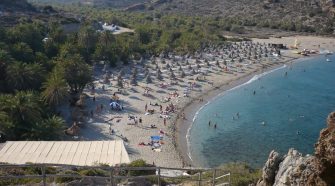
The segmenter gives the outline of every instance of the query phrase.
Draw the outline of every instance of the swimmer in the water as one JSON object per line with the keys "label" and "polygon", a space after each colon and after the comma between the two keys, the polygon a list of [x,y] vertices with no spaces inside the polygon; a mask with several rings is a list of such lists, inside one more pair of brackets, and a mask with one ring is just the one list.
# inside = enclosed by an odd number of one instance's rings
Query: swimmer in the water
{"label": "swimmer in the water", "polygon": [[236,114],[238,119],[240,116],[239,112],[236,112],[238,113]]}
{"label": "swimmer in the water", "polygon": [[211,126],[211,121],[209,121],[208,126]]}
{"label": "swimmer in the water", "polygon": [[288,74],[288,72],[285,72],[285,76],[289,75]]}
{"label": "swimmer in the water", "polygon": [[255,96],[256,92],[255,89],[253,93]]}

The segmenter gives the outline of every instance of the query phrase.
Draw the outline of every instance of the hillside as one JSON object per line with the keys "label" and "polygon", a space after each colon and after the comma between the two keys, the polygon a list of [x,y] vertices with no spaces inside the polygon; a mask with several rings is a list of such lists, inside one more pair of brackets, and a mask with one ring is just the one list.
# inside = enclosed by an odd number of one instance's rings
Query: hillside
{"label": "hillside", "polygon": [[[194,15],[217,16],[227,18],[237,19],[240,24],[248,26],[254,26],[259,25],[263,27],[279,28],[288,27],[294,27],[296,28],[289,28],[286,30],[296,30],[300,31],[300,27],[310,27],[307,29],[301,31],[311,31],[320,30],[324,32],[330,33],[330,30],[334,23],[334,9],[335,1],[329,0],[313,0],[311,1],[299,0],[225,0],[174,0],[169,3],[167,3],[155,8],[156,10],[171,13],[181,13],[189,15]],[[295,23],[294,26],[290,23]]]}
{"label": "hillside", "polygon": [[0,3],[0,10],[1,12],[8,11],[14,12],[21,11],[26,11],[24,12],[31,11],[36,11],[36,9],[30,4],[25,0],[1,0]]}
{"label": "hillside", "polygon": [[146,2],[149,0],[55,0],[30,0],[30,2],[36,3],[49,4],[53,3],[58,4],[56,3],[63,4],[71,4],[83,6],[86,5],[90,6],[103,7],[104,7],[123,8],[137,4]]}
{"label": "hillside", "polygon": [[275,29],[303,32],[309,32],[321,34],[330,34],[334,33],[335,21],[334,22],[335,12],[335,0],[248,0],[55,0],[29,0],[32,2],[45,5],[48,4],[68,4],[77,5],[82,7],[86,5],[101,8],[115,8],[130,12],[137,11],[153,13],[170,14],[181,14],[191,16],[207,16],[221,18],[225,21],[231,24],[246,26],[254,26]]}
{"label": "hillside", "polygon": [[74,22],[75,20],[66,16],[62,13],[60,13],[56,11],[50,6],[34,6],[31,4],[26,0],[1,0],[0,3],[0,22],[1,26],[10,26],[15,25],[22,22],[31,22],[35,20],[39,20],[44,22],[55,21],[65,23]]}

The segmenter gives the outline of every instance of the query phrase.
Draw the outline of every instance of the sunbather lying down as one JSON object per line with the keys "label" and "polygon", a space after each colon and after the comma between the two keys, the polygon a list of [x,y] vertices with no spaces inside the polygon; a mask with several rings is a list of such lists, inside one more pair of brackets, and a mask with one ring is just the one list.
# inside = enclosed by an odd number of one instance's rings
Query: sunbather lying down
{"label": "sunbather lying down", "polygon": [[154,114],[155,110],[156,109],[149,109],[147,110],[150,114]]}
{"label": "sunbather lying down", "polygon": [[157,128],[156,125],[152,124],[151,123],[150,128]]}
{"label": "sunbather lying down", "polygon": [[168,116],[166,111],[164,115],[164,113],[162,114],[160,114],[160,118],[165,118],[169,119],[170,118],[169,114]]}
{"label": "sunbather lying down", "polygon": [[150,102],[150,105],[153,106],[159,106],[159,104],[157,102],[153,104]]}

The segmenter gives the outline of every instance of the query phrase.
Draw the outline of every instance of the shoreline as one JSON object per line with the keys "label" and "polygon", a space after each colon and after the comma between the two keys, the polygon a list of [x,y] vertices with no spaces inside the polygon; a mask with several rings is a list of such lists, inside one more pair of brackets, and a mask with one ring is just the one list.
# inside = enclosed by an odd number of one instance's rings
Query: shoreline
{"label": "shoreline", "polygon": [[[192,127],[195,118],[197,113],[205,106],[210,103],[218,97],[224,95],[225,92],[230,90],[241,85],[242,85],[250,80],[255,76],[279,68],[284,65],[296,62],[302,61],[306,58],[301,57],[299,58],[292,58],[288,60],[282,61],[267,67],[263,69],[259,68],[242,76],[236,78],[220,84],[207,91],[207,92],[199,96],[204,99],[206,103],[199,102],[197,98],[194,98],[189,102],[181,109],[180,113],[187,113],[186,118],[187,120],[182,119],[179,114],[177,117],[175,122],[177,127],[177,130],[175,134],[176,148],[183,162],[183,164],[187,165],[191,167],[197,167],[201,165],[199,165],[191,159],[190,154],[190,150],[188,140],[189,131]],[[310,57],[316,57],[320,55],[315,56]],[[309,57],[305,59],[310,59]]]}
{"label": "shoreline", "polygon": [[[190,164],[196,165],[188,158],[188,149],[186,135],[193,121],[194,116],[197,111],[209,101],[211,101],[224,92],[248,81],[256,75],[260,74],[279,67],[292,61],[299,61],[305,57],[290,52],[291,50],[284,51],[281,58],[263,57],[259,59],[245,59],[242,66],[235,63],[229,65],[229,71],[227,72],[215,63],[218,61],[223,61],[219,55],[229,57],[222,52],[229,49],[224,49],[217,53],[205,52],[205,55],[210,54],[209,57],[201,58],[201,68],[209,73],[197,79],[200,75],[192,74],[190,68],[197,69],[198,65],[196,59],[191,58],[186,61],[182,61],[182,56],[177,56],[178,63],[170,59],[161,58],[155,59],[156,63],[152,63],[152,59],[147,59],[147,68],[138,62],[132,67],[128,67],[119,66],[113,69],[106,69],[111,71],[112,75],[105,83],[104,66],[97,66],[94,72],[95,76],[94,84],[97,87],[93,93],[90,89],[85,89],[84,93],[86,93],[91,100],[86,101],[86,107],[87,111],[94,112],[94,116],[86,117],[87,123],[84,128],[80,131],[80,140],[110,140],[127,138],[126,147],[131,161],[142,159],[147,162],[158,166],[173,167],[184,167]],[[109,104],[111,97],[116,92],[121,103],[125,108],[123,112],[110,110],[104,108],[109,108]],[[302,47],[316,49],[311,44],[315,45],[319,44],[328,48],[331,43],[335,43],[335,38],[327,42],[321,39],[319,40],[312,37],[306,40],[311,41]],[[150,137],[160,135],[162,131],[164,139],[157,151],[152,148],[148,145],[140,145],[150,143]],[[178,77],[175,83],[171,85],[171,79],[167,63],[172,65],[172,70]],[[131,85],[130,81],[133,73],[132,68],[137,68],[137,85]],[[123,79],[124,87],[120,89],[118,85],[117,77],[121,70],[124,72]],[[162,115],[162,110],[173,104],[176,111]],[[179,64],[183,64],[182,69],[189,75],[179,78],[181,74],[178,69]],[[149,72],[154,79],[151,83],[146,82],[146,71]],[[162,80],[158,80],[155,73],[158,66],[161,70]],[[271,40],[259,41],[260,45],[265,46],[269,43],[275,42]],[[141,118],[141,122],[136,124],[130,117],[134,117]],[[75,109],[66,113],[69,118],[75,113]],[[186,114],[187,121],[181,119],[182,113]],[[153,110],[155,113],[147,113],[147,109]],[[203,98],[204,102],[199,102],[199,98]],[[335,44],[334,47],[328,49],[335,50]],[[185,96],[185,89],[188,95]],[[150,90],[150,94],[145,90]],[[154,129],[150,125],[155,125]],[[174,96],[175,92],[179,95]],[[329,44],[323,44],[324,41]],[[101,110],[98,109],[100,104]],[[287,42],[291,41],[286,39]]]}

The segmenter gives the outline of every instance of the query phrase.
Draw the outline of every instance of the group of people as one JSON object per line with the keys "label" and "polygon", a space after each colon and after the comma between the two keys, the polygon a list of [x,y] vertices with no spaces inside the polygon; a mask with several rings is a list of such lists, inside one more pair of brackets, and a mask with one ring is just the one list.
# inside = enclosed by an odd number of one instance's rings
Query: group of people
{"label": "group of people", "polygon": [[[217,123],[215,123],[214,126],[215,130],[217,127]],[[209,121],[208,126],[211,127],[211,121]]]}

